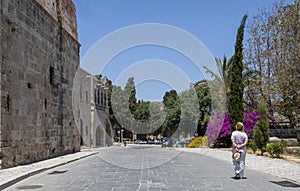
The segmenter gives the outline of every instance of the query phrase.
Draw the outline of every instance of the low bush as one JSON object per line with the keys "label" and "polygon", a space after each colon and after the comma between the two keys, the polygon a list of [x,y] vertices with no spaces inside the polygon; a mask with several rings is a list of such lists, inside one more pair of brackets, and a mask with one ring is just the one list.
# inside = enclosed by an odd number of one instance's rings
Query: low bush
{"label": "low bush", "polygon": [[297,157],[300,157],[300,149],[297,149],[295,154],[296,154]]}
{"label": "low bush", "polygon": [[276,158],[280,158],[280,155],[283,154],[284,148],[285,147],[283,143],[280,141],[274,141],[274,142],[267,144],[266,150],[272,157]]}
{"label": "low bush", "polygon": [[201,136],[194,138],[187,146],[187,148],[194,148],[203,146],[207,146],[208,144],[207,137],[205,136],[201,137],[203,136]]}

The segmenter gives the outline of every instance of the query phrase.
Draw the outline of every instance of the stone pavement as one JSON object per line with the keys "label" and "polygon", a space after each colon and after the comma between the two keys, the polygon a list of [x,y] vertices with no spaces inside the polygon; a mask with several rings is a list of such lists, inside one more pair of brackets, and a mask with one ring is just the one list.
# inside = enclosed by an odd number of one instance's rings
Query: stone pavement
{"label": "stone pavement", "polygon": [[0,190],[12,185],[17,182],[22,180],[26,178],[44,171],[50,169],[69,163],[89,156],[94,155],[98,153],[98,151],[85,149],[80,152],[75,153],[62,156],[34,163],[26,165],[22,165],[15,167],[0,170]]}
{"label": "stone pavement", "polygon": [[[5,188],[31,176],[45,171],[49,169],[61,166],[65,164],[70,163],[79,159],[85,158],[88,156],[95,155],[98,162],[100,156],[102,161],[109,161],[112,165],[117,166],[116,163],[123,170],[125,174],[130,172],[135,173],[135,169],[141,168],[147,170],[142,170],[142,176],[152,174],[148,169],[166,162],[170,157],[172,158],[176,157],[178,152],[171,156],[172,152],[168,152],[165,158],[161,158],[157,161],[161,162],[152,164],[148,157],[142,160],[147,160],[147,163],[140,163],[135,159],[138,155],[134,155],[135,151],[141,150],[141,147],[132,147],[132,149],[117,149],[112,147],[109,148],[101,148],[88,150],[47,160],[28,165],[20,166],[8,169],[0,170],[0,190]],[[271,174],[283,178],[292,180],[300,183],[300,165],[295,163],[285,161],[277,159],[272,159],[264,157],[260,157],[255,155],[248,155],[246,161],[247,165],[247,169]],[[230,162],[231,153],[227,151],[215,149],[203,148],[185,149],[187,148],[168,148],[168,150],[175,150],[185,152],[190,152],[207,157],[211,157]],[[201,179],[211,177],[204,174],[204,177],[201,177],[203,173],[199,173],[199,168],[193,169],[190,165],[178,163],[176,167],[190,170],[186,172],[186,174],[191,173],[191,171],[195,170],[193,176],[197,176]],[[162,189],[164,185],[157,185],[152,180],[151,184],[147,181],[145,185],[149,185],[159,187],[159,190],[166,190]],[[124,171],[125,165],[131,169],[131,171]],[[118,158],[111,154],[118,152]],[[174,166],[175,163],[171,160],[170,166]],[[128,152],[132,152],[132,154],[124,156]],[[140,187],[144,185],[143,181],[140,183]],[[153,151],[159,151],[160,149],[156,148]],[[171,170],[164,173],[173,173]],[[104,177],[108,176],[107,172],[105,172]],[[114,172],[111,176],[116,178]],[[174,179],[174,186],[177,180],[178,179]],[[213,176],[213,172],[210,172],[211,176]],[[258,184],[263,184],[260,182],[255,182]],[[144,147],[143,152],[147,151]],[[123,154],[124,158],[120,159]],[[148,149],[151,153],[152,149]],[[221,184],[219,188],[223,188]],[[96,155],[99,153],[100,151],[100,155]],[[222,166],[222,163],[218,164]],[[146,164],[148,166],[142,166]],[[111,184],[114,184],[112,180]],[[261,179],[258,178],[257,181]],[[86,159],[82,161],[88,160]]]}

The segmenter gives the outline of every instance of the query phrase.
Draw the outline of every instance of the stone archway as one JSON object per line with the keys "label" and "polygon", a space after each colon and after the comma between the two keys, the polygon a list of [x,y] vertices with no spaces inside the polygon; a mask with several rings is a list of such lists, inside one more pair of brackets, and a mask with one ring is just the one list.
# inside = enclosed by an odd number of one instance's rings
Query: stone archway
{"label": "stone archway", "polygon": [[96,147],[106,146],[105,145],[105,134],[104,129],[100,126],[98,126],[96,130]]}
{"label": "stone archway", "polygon": [[105,142],[106,140],[105,144],[108,146],[114,145],[113,144],[114,140],[113,139],[113,131],[110,123],[108,119],[106,119],[105,124],[105,130],[106,138]]}

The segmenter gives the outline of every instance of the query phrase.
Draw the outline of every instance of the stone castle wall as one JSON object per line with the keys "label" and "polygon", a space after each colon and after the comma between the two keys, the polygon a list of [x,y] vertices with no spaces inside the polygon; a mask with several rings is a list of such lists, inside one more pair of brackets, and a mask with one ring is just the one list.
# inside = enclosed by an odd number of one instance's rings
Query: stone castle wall
{"label": "stone castle wall", "polygon": [[78,41],[77,24],[76,15],[76,11],[75,6],[71,0],[36,0],[51,16],[51,17],[57,21],[60,19],[62,20],[62,25],[65,30]]}
{"label": "stone castle wall", "polygon": [[51,16],[51,17],[57,21],[58,21],[57,12],[57,0],[36,0]]}
{"label": "stone castle wall", "polygon": [[75,125],[72,108],[72,88],[74,76],[79,66],[79,44],[77,40],[77,33],[75,7],[71,0],[1,0],[0,11],[0,69],[1,73],[0,80],[1,108],[0,125],[0,168],[6,168],[49,158],[73,152],[79,151],[80,147],[80,140],[79,133]]}

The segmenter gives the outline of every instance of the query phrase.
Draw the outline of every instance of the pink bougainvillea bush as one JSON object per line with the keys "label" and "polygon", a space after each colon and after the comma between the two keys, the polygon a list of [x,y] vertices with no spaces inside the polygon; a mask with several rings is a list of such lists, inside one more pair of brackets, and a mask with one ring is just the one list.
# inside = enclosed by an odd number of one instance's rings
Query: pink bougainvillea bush
{"label": "pink bougainvillea bush", "polygon": [[218,139],[228,139],[228,138],[231,134],[230,126],[230,122],[229,117],[227,112],[224,114],[217,114],[210,116],[210,121],[207,126],[207,128],[208,144],[213,143]]}
{"label": "pink bougainvillea bush", "polygon": [[[230,122],[227,111],[225,114],[215,114],[210,116],[209,118],[209,122],[207,126],[208,145],[209,144],[213,143],[218,139],[230,139],[231,132],[230,127]],[[243,121],[246,134],[247,133],[248,137],[252,137],[253,130],[255,127],[255,125],[259,118],[259,114],[257,110],[255,111],[245,111],[244,113],[244,117]],[[269,121],[271,126],[275,127],[278,125],[273,117],[269,117]]]}
{"label": "pink bougainvillea bush", "polygon": [[223,125],[224,119],[224,114],[214,114],[216,115],[211,115],[209,118],[209,124],[208,122],[206,130],[207,134],[208,144],[209,145],[215,141],[219,136]]}
{"label": "pink bougainvillea bush", "polygon": [[244,123],[245,132],[247,133],[248,137],[251,137],[252,135],[253,129],[255,126],[255,125],[259,118],[258,111],[254,111],[252,112],[244,112],[244,119],[243,123]]}

